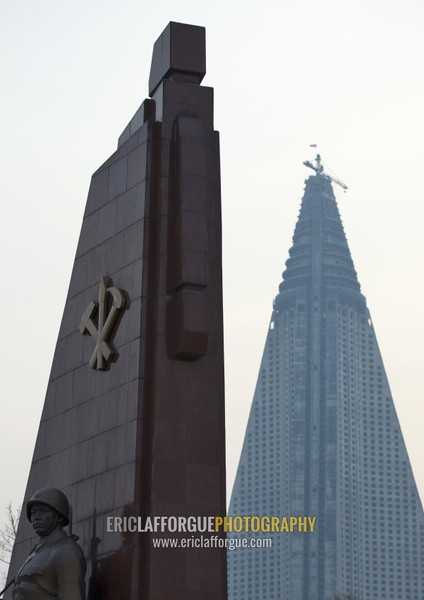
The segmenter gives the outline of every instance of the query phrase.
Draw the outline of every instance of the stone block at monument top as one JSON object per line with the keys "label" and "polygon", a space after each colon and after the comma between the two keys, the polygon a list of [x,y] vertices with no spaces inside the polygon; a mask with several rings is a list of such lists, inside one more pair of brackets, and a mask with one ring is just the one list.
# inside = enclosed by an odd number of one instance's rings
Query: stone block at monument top
{"label": "stone block at monument top", "polygon": [[[149,95],[152,96],[162,80],[170,76],[171,72],[174,76],[179,74],[192,76],[194,81],[201,82],[206,72],[205,28],[180,23],[170,22],[167,27],[154,45],[152,61],[149,82]],[[193,48],[197,49],[193,53]]]}

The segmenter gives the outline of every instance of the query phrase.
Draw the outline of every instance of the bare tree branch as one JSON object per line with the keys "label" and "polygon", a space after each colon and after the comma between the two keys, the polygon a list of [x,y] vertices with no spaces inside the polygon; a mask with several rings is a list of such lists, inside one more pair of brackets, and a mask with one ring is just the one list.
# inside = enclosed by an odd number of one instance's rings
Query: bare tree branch
{"label": "bare tree branch", "polygon": [[0,528],[0,562],[8,565],[9,563],[15,540],[20,516],[20,508],[14,509],[10,501],[6,508],[6,521]]}

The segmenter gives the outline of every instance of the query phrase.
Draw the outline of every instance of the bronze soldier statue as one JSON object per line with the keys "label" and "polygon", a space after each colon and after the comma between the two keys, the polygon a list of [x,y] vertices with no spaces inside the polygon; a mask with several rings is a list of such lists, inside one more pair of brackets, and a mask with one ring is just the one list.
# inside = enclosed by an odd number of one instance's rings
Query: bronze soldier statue
{"label": "bronze soldier statue", "polygon": [[82,551],[76,540],[75,536],[69,535],[63,529],[70,521],[70,507],[67,497],[59,489],[46,487],[39,490],[31,497],[26,507],[26,515],[40,539],[16,575],[14,581],[13,600],[85,600],[85,580],[86,562]]}

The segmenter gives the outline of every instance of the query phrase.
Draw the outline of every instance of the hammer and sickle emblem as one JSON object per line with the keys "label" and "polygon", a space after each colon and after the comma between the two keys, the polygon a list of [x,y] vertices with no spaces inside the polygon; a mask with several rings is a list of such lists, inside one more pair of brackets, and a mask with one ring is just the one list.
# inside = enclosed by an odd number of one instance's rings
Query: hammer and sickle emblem
{"label": "hammer and sickle emblem", "polygon": [[[96,342],[95,348],[90,360],[89,364],[91,368],[99,370],[105,370],[109,362],[114,357],[115,352],[108,342],[110,335],[120,311],[125,309],[125,297],[122,291],[115,287],[107,287],[106,278],[101,279],[99,293],[99,302],[90,302],[82,317],[79,329],[82,335],[91,335]],[[113,297],[112,305],[109,312],[106,317],[107,303],[107,293]],[[92,320],[98,311],[97,324]]]}

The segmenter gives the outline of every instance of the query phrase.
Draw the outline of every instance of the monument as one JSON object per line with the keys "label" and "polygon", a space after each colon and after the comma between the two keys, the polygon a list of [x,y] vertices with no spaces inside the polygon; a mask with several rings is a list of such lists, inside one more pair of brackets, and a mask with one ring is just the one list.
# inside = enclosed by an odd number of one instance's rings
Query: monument
{"label": "monument", "polygon": [[[62,489],[73,508],[72,527],[87,560],[87,597],[91,600],[226,600],[226,570],[225,547],[194,547],[200,532],[186,534],[181,526],[175,533],[152,531],[144,526],[149,517],[176,517],[179,525],[189,518],[225,514],[225,468],[219,138],[213,124],[213,89],[199,85],[205,74],[205,30],[201,27],[171,22],[154,45],[149,84],[149,99],[145,100],[120,136],[117,150],[93,175],[24,500],[44,486]],[[12,578],[29,553],[34,542],[31,524],[22,518],[7,579]],[[176,547],[154,547],[154,538],[173,536]],[[136,519],[138,530],[125,526]]]}

